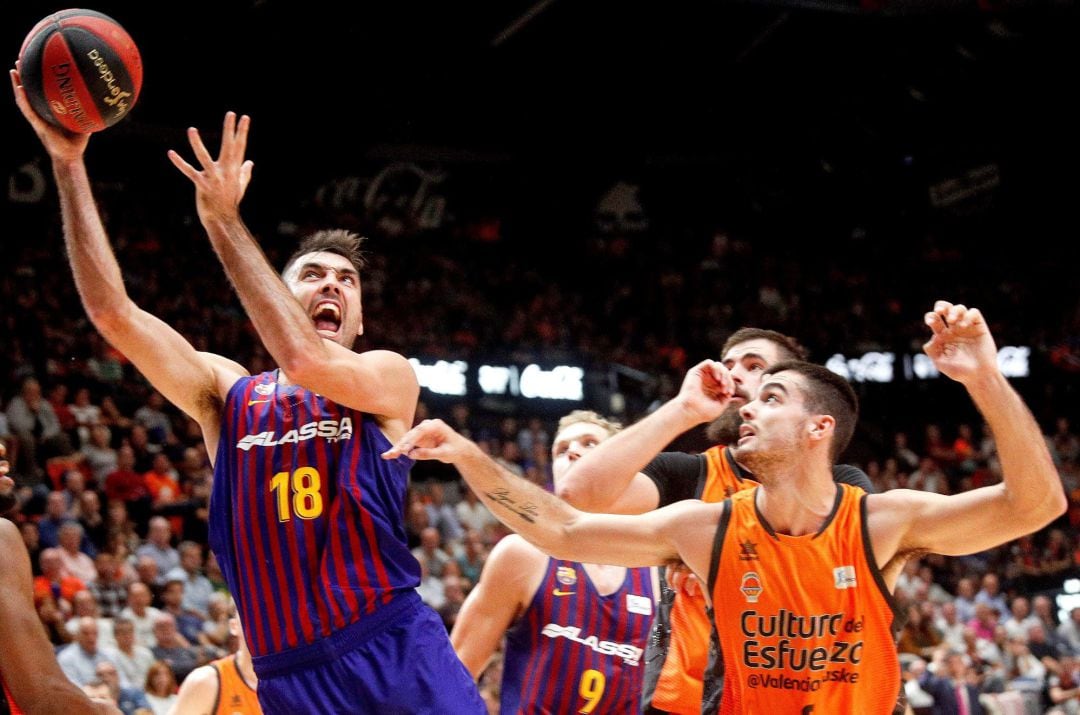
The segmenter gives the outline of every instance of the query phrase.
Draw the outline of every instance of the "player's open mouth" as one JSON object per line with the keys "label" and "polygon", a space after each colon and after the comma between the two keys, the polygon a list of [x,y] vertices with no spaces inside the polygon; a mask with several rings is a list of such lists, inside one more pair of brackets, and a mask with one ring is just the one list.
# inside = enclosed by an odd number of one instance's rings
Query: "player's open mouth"
{"label": "player's open mouth", "polygon": [[315,306],[312,317],[316,330],[322,332],[328,332],[334,334],[338,332],[341,326],[341,309],[339,305],[331,301],[322,301]]}
{"label": "player's open mouth", "polygon": [[749,425],[744,423],[739,429],[739,436],[738,443],[740,444],[747,438],[755,435],[754,429]]}

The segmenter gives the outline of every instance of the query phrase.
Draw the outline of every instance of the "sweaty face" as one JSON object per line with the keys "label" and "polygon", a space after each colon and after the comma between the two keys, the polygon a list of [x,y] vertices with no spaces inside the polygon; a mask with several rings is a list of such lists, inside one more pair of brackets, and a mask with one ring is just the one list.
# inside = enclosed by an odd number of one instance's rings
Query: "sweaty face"
{"label": "sweaty face", "polygon": [[570,425],[556,435],[552,448],[552,465],[553,477],[556,482],[564,475],[578,459],[609,436],[608,431],[599,425],[587,422],[579,422]]}
{"label": "sweaty face", "polygon": [[316,252],[301,256],[291,265],[284,278],[287,285],[311,319],[318,333],[322,336],[346,347],[351,347],[357,335],[362,334],[362,310],[359,274],[348,259],[343,256],[327,252]]}
{"label": "sweaty face", "polygon": [[722,414],[708,426],[708,435],[718,444],[733,445],[738,439],[738,431],[742,421],[739,410],[756,395],[761,382],[761,375],[770,366],[780,360],[779,348],[772,341],[764,339],[752,339],[733,346],[723,357],[721,361],[731,373],[736,387],[735,396]]}
{"label": "sweaty face", "polygon": [[797,453],[810,416],[805,407],[801,381],[795,372],[781,372],[768,377],[760,388],[756,399],[744,405],[740,411],[743,420],[733,452],[736,460],[760,478],[766,477],[776,470],[774,466],[787,463]]}

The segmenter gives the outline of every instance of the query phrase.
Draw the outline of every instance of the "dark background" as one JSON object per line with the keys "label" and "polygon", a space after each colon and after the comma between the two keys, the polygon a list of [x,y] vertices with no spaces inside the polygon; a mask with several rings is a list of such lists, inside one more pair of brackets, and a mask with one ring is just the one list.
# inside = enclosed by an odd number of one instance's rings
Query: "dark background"
{"label": "dark background", "polygon": [[[999,344],[1033,345],[1033,378],[1016,382],[1044,421],[1076,411],[1076,373],[1049,362],[1052,349],[1080,343],[1076,258],[1078,12],[1076,2],[607,2],[339,3],[338,2],[102,2],[92,7],[121,21],[142,49],[146,77],[138,104],[126,120],[93,139],[88,157],[104,200],[139,197],[123,211],[191,226],[191,190],[164,157],[167,148],[185,149],[184,127],[199,126],[212,139],[227,108],[254,118],[249,154],[257,165],[244,213],[273,258],[294,241],[288,228],[350,214],[357,194],[326,198],[343,177],[368,177],[391,162],[411,162],[452,175],[445,191],[451,216],[437,238],[467,262],[477,236],[492,230],[505,250],[527,257],[554,283],[571,274],[576,250],[596,236],[595,202],[617,180],[638,184],[651,221],[648,236],[630,237],[640,259],[700,250],[715,230],[731,232],[763,254],[785,257],[832,281],[857,273],[863,281],[907,284],[904,302],[888,309],[908,326],[886,341],[803,324],[816,358],[871,349],[915,350],[922,312],[939,296],[999,308],[992,317]],[[923,411],[971,414],[961,390],[941,383],[862,389],[874,413]],[[39,145],[11,103],[2,116],[5,171],[17,183],[19,166],[43,164]],[[2,41],[12,59],[29,27],[62,4],[22,3],[6,7]],[[33,241],[54,214],[11,204],[3,223],[14,246]],[[388,235],[373,231],[373,246],[400,259],[426,248],[424,232]],[[208,270],[220,271],[203,244],[177,249],[206,252]],[[951,180],[952,200],[934,200]]]}

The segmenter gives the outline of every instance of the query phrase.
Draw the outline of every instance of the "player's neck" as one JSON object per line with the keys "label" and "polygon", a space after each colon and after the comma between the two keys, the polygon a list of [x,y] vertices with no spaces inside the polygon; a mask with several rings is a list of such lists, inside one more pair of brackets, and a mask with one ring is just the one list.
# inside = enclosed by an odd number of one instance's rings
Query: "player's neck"
{"label": "player's neck", "polygon": [[775,532],[793,536],[819,533],[835,506],[837,488],[832,478],[831,470],[823,468],[801,471],[785,480],[763,480],[761,487],[757,489],[756,500],[757,508]]}
{"label": "player's neck", "polygon": [[596,564],[582,564],[595,589],[603,596],[613,593],[619,589],[625,580],[626,576],[626,567]]}

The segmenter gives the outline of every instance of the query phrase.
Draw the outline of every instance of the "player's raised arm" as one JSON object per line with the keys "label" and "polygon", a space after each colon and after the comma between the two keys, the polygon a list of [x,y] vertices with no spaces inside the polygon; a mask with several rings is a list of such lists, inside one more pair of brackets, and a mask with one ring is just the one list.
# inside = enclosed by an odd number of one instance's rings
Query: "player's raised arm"
{"label": "player's raised arm", "polygon": [[719,520],[719,506],[693,501],[684,502],[642,515],[631,516],[584,513],[532,483],[505,470],[483,453],[477,445],[461,436],[440,420],[426,420],[407,433],[382,457],[390,459],[404,454],[416,460],[435,459],[454,465],[495,516],[541,550],[556,558],[589,563],[599,563],[632,567],[658,565],[680,558],[701,574],[708,566],[708,538],[702,539],[700,553],[692,547],[698,543],[690,536],[712,535]]}
{"label": "player's raised arm", "polygon": [[166,398],[200,423],[206,431],[216,432],[220,397],[244,370],[233,363],[198,352],[187,340],[172,328],[134,304],[127,294],[121,273],[96,206],[84,160],[89,135],[68,133],[47,123],[33,111],[17,71],[10,72],[16,104],[35,131],[50,157],[60,199],[65,241],[76,285],[84,307],[93,324],[112,346],[125,355]]}
{"label": "player's raised arm", "polygon": [[189,129],[188,136],[199,170],[170,150],[169,159],[195,185],[197,210],[212,244],[264,344],[289,379],[340,404],[404,424],[393,436],[397,437],[411,423],[419,388],[414,372],[403,356],[387,351],[353,352],[350,346],[362,329],[359,270],[334,261],[321,252],[304,257],[287,267],[284,281],[277,275],[240,216],[239,205],[251,178],[253,163],[245,158],[251,118],[230,112],[225,115],[221,147],[217,160],[211,156],[196,129]]}
{"label": "player's raised arm", "polygon": [[655,483],[641,471],[664,447],[690,428],[713,419],[723,412],[735,389],[728,368],[713,360],[705,360],[692,368],[685,377],[679,394],[648,416],[598,445],[580,460],[559,486],[557,495],[580,509],[600,512],[639,513],[655,509],[659,503],[659,494]]}
{"label": "player's raised arm", "polygon": [[1002,483],[949,496],[900,489],[868,497],[871,531],[879,564],[883,564],[897,552],[929,551],[953,556],[978,552],[1040,529],[1062,513],[1067,506],[1063,488],[1038,425],[1027,407],[998,368],[996,346],[980,311],[939,300],[925,318],[933,335],[923,348],[943,374],[963,384],[989,425],[997,445],[1004,478]]}

